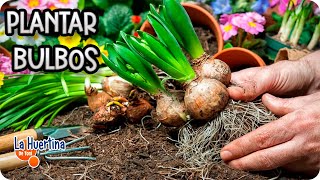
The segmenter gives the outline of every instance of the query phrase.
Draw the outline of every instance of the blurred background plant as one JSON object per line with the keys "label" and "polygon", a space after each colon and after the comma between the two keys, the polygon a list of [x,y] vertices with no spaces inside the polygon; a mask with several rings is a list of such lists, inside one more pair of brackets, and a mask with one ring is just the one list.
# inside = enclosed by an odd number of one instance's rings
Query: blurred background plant
{"label": "blurred background plant", "polygon": [[262,39],[256,36],[265,31],[264,26],[267,20],[263,16],[258,13],[254,12],[245,12],[247,13],[224,14],[220,16],[220,25],[223,36],[223,38],[226,43],[225,48],[236,47],[241,47],[252,50],[256,53],[261,56],[265,56],[265,50],[266,42]]}
{"label": "blurred background plant", "polygon": [[[213,14],[219,16],[223,14],[228,14],[239,13],[250,12],[254,11],[261,14],[265,13],[270,6],[269,0],[192,0],[195,2],[202,3],[210,5],[213,10]],[[187,0],[182,0],[182,2],[185,2],[189,0]]]}
{"label": "blurred background plant", "polygon": [[279,4],[279,14],[273,12],[272,16],[276,23],[273,25],[267,28],[267,32],[271,34],[276,34],[275,38],[277,38],[281,42],[286,44],[294,48],[298,48],[300,49],[307,48],[308,50],[312,50],[318,45],[320,33],[319,13],[319,9],[314,3],[305,0],[301,1],[295,0],[297,1],[289,1],[285,3],[281,1]]}

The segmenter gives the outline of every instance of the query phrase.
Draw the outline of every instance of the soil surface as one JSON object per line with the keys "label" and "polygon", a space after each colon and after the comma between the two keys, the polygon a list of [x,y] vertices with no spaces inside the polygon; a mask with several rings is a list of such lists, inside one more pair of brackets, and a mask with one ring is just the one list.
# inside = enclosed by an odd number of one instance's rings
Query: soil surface
{"label": "soil surface", "polygon": [[[93,156],[97,158],[96,161],[46,161],[42,156],[40,166],[35,169],[26,167],[3,173],[6,178],[19,180],[24,179],[38,180],[43,179],[150,179],[154,180],[159,179],[200,179],[204,176],[214,179],[242,179],[246,180],[253,179],[257,180],[262,179],[267,179],[278,176],[280,172],[269,172],[262,174],[254,174],[241,171],[233,170],[223,164],[218,164],[208,167],[208,172],[202,172],[196,169],[189,169],[183,160],[176,158],[177,149],[175,142],[177,130],[168,128],[162,126],[158,127],[158,123],[151,119],[145,119],[143,123],[135,125],[129,124],[124,124],[108,131],[92,132],[88,132],[85,134],[78,134],[73,137],[64,140],[69,141],[77,137],[86,136],[85,140],[74,145],[75,147],[86,146],[91,146],[91,150],[74,153],[64,154],[64,156]],[[91,124],[92,113],[87,106],[80,106],[56,118],[53,125],[57,126],[66,125],[87,125]],[[10,131],[5,131],[0,134],[2,135],[10,133]],[[283,177],[280,179],[288,179]]]}
{"label": "soil surface", "polygon": [[[93,156],[98,159],[95,161],[47,161],[42,157],[40,167],[34,169],[27,167],[18,169],[4,173],[4,176],[11,179],[93,179],[186,179],[199,179],[204,175],[195,169],[189,169],[184,163],[182,159],[177,159],[175,156],[177,149],[175,145],[176,130],[167,128],[163,126],[157,127],[159,124],[151,119],[145,119],[143,123],[138,125],[125,124],[108,131],[92,132],[85,134],[74,136],[82,136],[87,135],[86,140],[74,145],[78,147],[83,146],[91,146],[91,150],[75,153],[69,153],[64,156]],[[85,106],[81,106],[63,115],[57,117],[54,122],[54,125],[87,125],[91,123],[92,112]],[[222,164],[218,164],[209,168],[206,176],[216,179],[268,179],[267,177],[233,170]],[[9,131],[1,133],[6,135]],[[68,141],[75,138],[69,138]]]}

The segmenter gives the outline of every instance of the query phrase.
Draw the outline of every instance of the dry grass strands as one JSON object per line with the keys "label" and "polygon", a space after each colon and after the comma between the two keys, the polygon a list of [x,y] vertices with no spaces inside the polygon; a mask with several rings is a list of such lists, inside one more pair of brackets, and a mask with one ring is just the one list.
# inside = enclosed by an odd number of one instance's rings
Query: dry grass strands
{"label": "dry grass strands", "polygon": [[267,123],[277,119],[275,115],[268,111],[261,101],[249,102],[247,103],[230,100],[225,109],[214,119],[203,126],[198,128],[195,128],[188,124],[181,128],[179,134],[178,157],[182,157],[186,162],[186,163],[192,167],[205,167],[206,165],[221,161],[220,155],[219,155],[221,148],[233,140],[238,138]]}

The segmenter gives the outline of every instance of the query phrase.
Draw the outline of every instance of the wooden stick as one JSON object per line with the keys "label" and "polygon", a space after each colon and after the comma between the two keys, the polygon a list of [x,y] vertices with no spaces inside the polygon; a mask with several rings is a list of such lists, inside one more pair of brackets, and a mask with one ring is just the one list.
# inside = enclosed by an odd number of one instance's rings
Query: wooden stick
{"label": "wooden stick", "polygon": [[18,141],[24,139],[25,139],[29,136],[31,136],[36,140],[38,137],[36,130],[32,129],[31,129],[23,131],[19,132],[18,132],[3,136],[0,137],[0,152],[5,151],[12,151],[14,146],[14,137],[16,136]]}

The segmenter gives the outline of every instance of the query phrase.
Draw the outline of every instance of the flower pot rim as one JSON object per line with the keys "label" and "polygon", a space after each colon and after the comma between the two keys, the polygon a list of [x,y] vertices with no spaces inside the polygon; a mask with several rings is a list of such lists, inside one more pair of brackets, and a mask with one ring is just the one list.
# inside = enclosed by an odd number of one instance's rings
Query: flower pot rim
{"label": "flower pot rim", "polygon": [[253,57],[259,65],[261,67],[266,66],[266,64],[260,56],[259,56],[255,53],[247,49],[239,47],[231,47],[233,48],[224,49],[213,56],[215,58],[221,54],[224,53],[231,51],[238,51],[246,53]]}
{"label": "flower pot rim", "polygon": [[[220,26],[216,19],[215,19],[213,15],[210,14],[207,10],[196,4],[188,2],[181,2],[182,6],[189,8],[192,8],[198,11],[199,11],[210,19],[212,24],[216,27],[216,33],[214,32],[212,32],[215,36],[217,44],[217,53],[218,53],[223,50],[224,45],[224,41],[222,36],[222,32],[220,28]],[[144,21],[140,29],[140,30],[144,31],[149,24],[151,26],[147,20],[145,21]],[[210,28],[210,30],[214,30],[212,29]]]}
{"label": "flower pot rim", "polygon": [[207,11],[207,10],[200,6],[196,4],[188,2],[182,2],[184,3],[180,3],[185,7],[188,7],[193,8],[197,10],[202,12],[204,14],[209,18],[216,28],[217,33],[211,32],[213,33],[217,36],[218,33],[219,39],[218,37],[215,37],[217,42],[218,47],[217,48],[218,52],[217,53],[223,50],[224,42],[222,35],[222,31],[221,31],[219,23],[217,21],[214,16]]}

